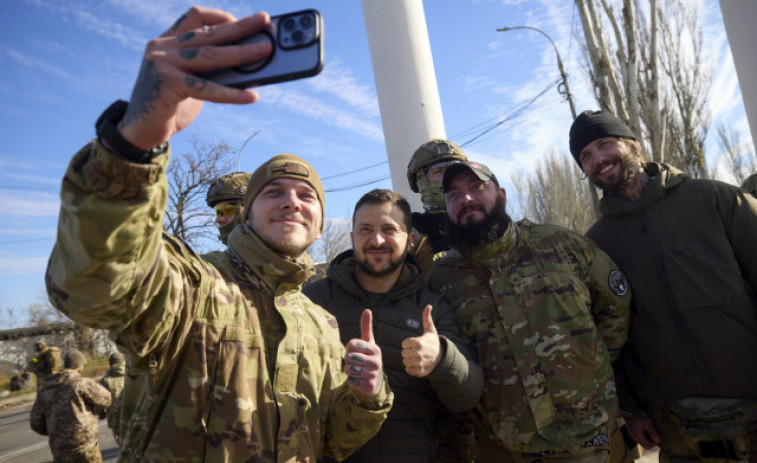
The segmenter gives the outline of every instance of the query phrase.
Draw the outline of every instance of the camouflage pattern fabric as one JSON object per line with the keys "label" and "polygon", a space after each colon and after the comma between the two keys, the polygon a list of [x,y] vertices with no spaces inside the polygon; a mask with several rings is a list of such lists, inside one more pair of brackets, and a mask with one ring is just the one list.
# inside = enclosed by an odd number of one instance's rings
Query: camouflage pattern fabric
{"label": "camouflage pattern fabric", "polygon": [[94,380],[82,377],[75,370],[65,370],[49,377],[39,390],[31,412],[31,428],[37,433],[49,436],[49,443],[55,462],[64,461],[79,461],[94,462],[101,461],[100,453],[97,442],[98,438],[98,415],[102,414],[110,404],[110,393]]}
{"label": "camouflage pattern fabric", "polygon": [[741,188],[747,191],[754,196],[757,197],[757,172],[751,175],[742,183]]}
{"label": "camouflage pattern fabric", "polygon": [[741,462],[757,462],[757,399],[709,398],[685,398],[665,402],[657,401],[648,405],[656,428],[663,438],[660,447],[660,462],[678,463],[706,461],[712,463]]}
{"label": "camouflage pattern fabric", "polygon": [[510,224],[502,238],[464,253],[454,249],[436,263],[429,276],[429,283],[449,298],[459,318],[463,332],[476,349],[478,363],[484,368],[485,389],[477,410],[476,435],[485,444],[503,446],[513,451],[525,453],[576,452],[585,444],[599,437],[599,432],[616,413],[618,403],[610,360],[617,357],[627,337],[629,313],[630,291],[622,274],[611,260],[587,239],[559,227],[533,224],[526,220]]}
{"label": "camouflage pattern fabric", "polygon": [[169,155],[160,155],[147,164],[131,163],[111,155],[95,141],[75,155],[64,178],[58,236],[46,274],[47,292],[54,306],[83,325],[112,330],[120,351],[128,353],[129,369],[123,392],[121,461],[242,462],[314,462],[322,453],[341,460],[376,434],[391,405],[392,395],[387,384],[375,398],[365,398],[346,386],[342,368],[343,350],[335,319],[300,293],[301,285],[314,271],[307,254],[296,260],[285,258],[269,249],[248,226],[240,225],[229,236],[228,250],[200,257],[178,240],[161,231],[167,195],[165,170]]}
{"label": "camouflage pattern fabric", "polygon": [[46,380],[52,374],[61,367],[61,360],[60,349],[57,347],[46,347],[29,361],[29,368],[37,377],[37,387],[39,388]]}
{"label": "camouflage pattern fabric", "polygon": [[119,426],[120,418],[120,408],[121,404],[119,399],[124,385],[125,363],[123,356],[115,358],[111,355],[111,365],[108,371],[100,380],[100,384],[110,392],[111,396],[111,404],[107,410],[107,422],[108,426],[112,431],[117,442],[120,440]]}

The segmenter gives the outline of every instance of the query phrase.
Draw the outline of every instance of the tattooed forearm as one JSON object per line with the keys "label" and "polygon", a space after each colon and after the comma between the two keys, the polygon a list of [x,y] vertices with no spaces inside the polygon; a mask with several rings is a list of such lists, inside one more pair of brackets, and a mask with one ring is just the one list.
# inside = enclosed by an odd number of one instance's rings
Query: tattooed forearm
{"label": "tattooed forearm", "polygon": [[179,52],[180,56],[188,60],[191,60],[197,56],[198,52],[198,48],[192,48],[190,49],[186,49]]}
{"label": "tattooed forearm", "polygon": [[186,84],[191,87],[194,87],[201,91],[207,87],[207,80],[203,79],[191,75],[187,75],[185,79]]}
{"label": "tattooed forearm", "polygon": [[180,17],[172,26],[171,29],[174,31],[176,31],[180,26],[183,21],[187,19],[187,15],[186,13]]}
{"label": "tattooed forearm", "polygon": [[179,43],[182,43],[192,39],[196,35],[196,31],[189,31],[178,36],[177,39]]}
{"label": "tattooed forearm", "polygon": [[145,59],[143,63],[132,93],[128,109],[126,114],[118,126],[122,129],[131,125],[153,109],[153,104],[157,99],[161,91],[163,80],[156,70],[153,62]]}

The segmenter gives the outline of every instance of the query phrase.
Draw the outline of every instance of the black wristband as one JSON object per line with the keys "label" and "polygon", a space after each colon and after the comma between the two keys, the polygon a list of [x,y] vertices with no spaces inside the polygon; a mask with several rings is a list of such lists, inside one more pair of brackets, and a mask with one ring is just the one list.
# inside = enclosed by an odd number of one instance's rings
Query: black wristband
{"label": "black wristband", "polygon": [[97,137],[102,142],[104,141],[111,152],[115,155],[130,161],[140,163],[148,163],[155,157],[166,152],[169,144],[165,142],[155,147],[145,150],[137,147],[124,138],[117,128],[117,124],[122,120],[128,107],[128,102],[121,100],[117,100],[106,109],[100,116],[95,125]]}

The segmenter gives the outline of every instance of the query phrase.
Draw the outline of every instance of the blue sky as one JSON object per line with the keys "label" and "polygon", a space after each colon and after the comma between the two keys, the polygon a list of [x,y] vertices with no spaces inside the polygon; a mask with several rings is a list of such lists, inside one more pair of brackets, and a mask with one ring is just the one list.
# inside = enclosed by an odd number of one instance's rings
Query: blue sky
{"label": "blue sky", "polygon": [[[146,41],[167,29],[193,3],[176,0],[11,0],[0,3],[0,16],[4,32],[0,41],[0,299],[0,309],[13,309],[22,323],[28,304],[44,300],[43,272],[55,238],[59,184],[71,155],[94,136],[93,122],[108,104],[118,98],[128,99]],[[391,188],[388,165],[364,168],[387,160],[362,11],[359,0],[262,0],[257,2],[211,1],[203,5],[225,9],[240,17],[261,9],[278,14],[310,7],[318,9],[324,17],[326,36],[325,68],[318,77],[260,88],[261,102],[245,107],[207,105],[193,125],[172,140],[173,152],[187,152],[191,136],[204,141],[224,141],[236,149],[256,130],[261,132],[244,147],[240,168],[250,172],[262,161],[279,152],[292,152],[309,160],[323,178],[326,190],[371,183],[364,187],[326,194],[326,217],[349,218],[355,200],[371,187]],[[596,108],[587,86],[575,33],[580,27],[572,2],[547,0],[426,0],[424,4],[447,135],[451,139],[462,144],[539,94],[558,76],[552,48],[544,38],[530,31],[495,32],[499,27],[526,25],[538,27],[552,35],[566,64],[579,111]],[[552,88],[512,122],[505,123],[466,148],[469,157],[489,164],[502,180],[531,169],[551,147],[567,155],[567,133],[571,120],[569,106]],[[721,121],[746,131],[746,120],[717,1],[701,0],[700,13],[705,20],[706,48],[716,72],[710,97],[713,126],[709,139],[708,163],[717,162],[714,127]],[[359,169],[348,176],[331,176]]]}

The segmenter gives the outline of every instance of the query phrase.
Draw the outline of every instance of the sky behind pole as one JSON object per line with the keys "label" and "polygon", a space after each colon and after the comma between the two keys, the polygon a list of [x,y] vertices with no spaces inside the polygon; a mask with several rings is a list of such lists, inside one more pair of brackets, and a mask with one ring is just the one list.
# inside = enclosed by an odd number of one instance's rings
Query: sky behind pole
{"label": "sky behind pole", "polygon": [[[193,3],[175,0],[13,0],[0,3],[4,33],[0,43],[0,275],[0,309],[12,309],[22,325],[28,304],[44,300],[44,269],[55,239],[60,181],[71,156],[94,136],[94,121],[115,98],[128,99],[146,42],[168,28]],[[534,0],[426,0],[424,6],[447,135],[453,141],[464,144],[468,157],[490,165],[499,178],[506,181],[520,172],[530,172],[551,148],[568,157],[567,134],[571,121],[569,105],[558,93],[555,84],[559,76],[552,45],[538,34],[527,30],[496,32],[499,27],[529,25],[543,30],[553,38],[564,62],[578,111],[597,108],[588,88],[577,34],[581,25],[572,1]],[[254,3],[239,1],[208,1],[204,6],[226,9],[239,17],[264,9],[273,15],[308,8],[319,9],[325,20],[326,53],[324,71],[314,78],[260,88],[261,101],[242,107],[207,104],[194,124],[172,139],[172,152],[188,152],[192,137],[207,142],[223,141],[237,150],[255,131],[261,131],[243,148],[240,169],[250,171],[277,152],[296,153],[311,162],[324,180],[327,218],[349,218],[356,199],[371,188],[391,188],[377,100],[360,2],[356,0],[262,0]],[[709,102],[713,123],[708,139],[708,164],[713,167],[718,157],[715,128],[721,122],[749,133],[717,0],[701,0],[699,10],[704,26],[705,47],[715,71]]]}

